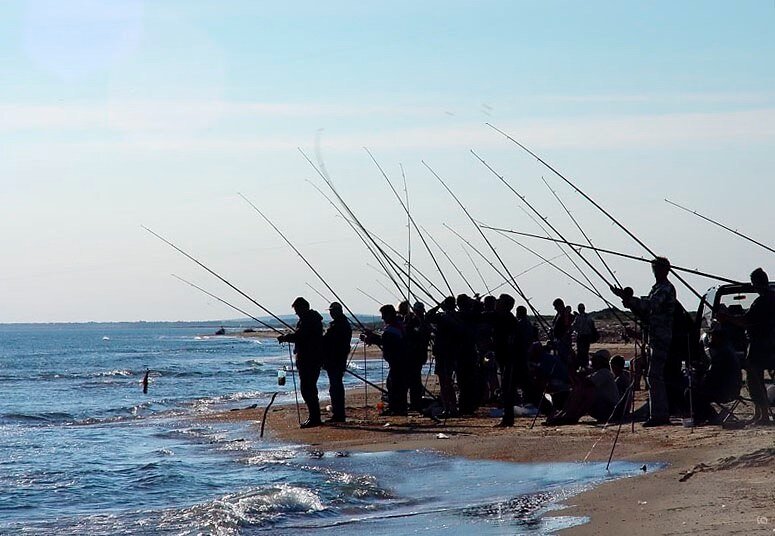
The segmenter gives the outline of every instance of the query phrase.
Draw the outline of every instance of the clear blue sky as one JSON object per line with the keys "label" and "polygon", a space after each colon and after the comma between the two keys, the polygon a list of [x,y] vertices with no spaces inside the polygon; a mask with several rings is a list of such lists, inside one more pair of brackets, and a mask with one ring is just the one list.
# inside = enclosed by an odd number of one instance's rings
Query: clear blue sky
{"label": "clear blue sky", "polygon": [[[402,212],[362,148],[369,146],[394,180],[400,180],[399,163],[405,167],[415,217],[440,241],[472,282],[479,280],[456,239],[441,225],[446,222],[486,249],[472,227],[419,161],[424,159],[442,174],[480,220],[530,232],[538,230],[503,186],[468,152],[475,148],[573,240],[580,237],[539,179],[548,178],[597,244],[640,254],[639,248],[525,154],[483,125],[488,120],[543,154],[656,249],[677,263],[743,279],[756,265],[774,273],[773,256],[663,203],[666,196],[771,244],[775,125],[775,3],[771,0],[728,2],[255,2],[50,0],[0,3],[0,183],[1,215],[0,322],[225,318],[236,313],[170,278],[172,271],[248,308],[242,299],[139,228],[144,224],[174,240],[277,312],[286,313],[294,296],[306,293],[317,308],[325,306],[304,283],[323,287],[236,193],[244,192],[286,231],[353,309],[367,312],[375,306],[355,288],[394,302],[353,233],[306,181],[318,179],[295,148],[318,151],[344,197],[369,227],[401,249],[407,248]],[[597,309],[601,301],[547,267],[524,275],[521,285],[547,315],[556,296]],[[614,260],[618,276],[644,294],[650,285],[648,265]],[[498,237],[492,238],[516,273],[536,263],[535,258]],[[415,259],[422,270],[433,274],[432,265],[415,239]],[[444,260],[445,271],[460,292],[468,289]],[[532,243],[543,255],[556,255],[554,247]],[[499,278],[481,262],[489,287]],[[696,299],[679,287],[679,294],[692,308]],[[690,279],[700,289],[710,282]]]}

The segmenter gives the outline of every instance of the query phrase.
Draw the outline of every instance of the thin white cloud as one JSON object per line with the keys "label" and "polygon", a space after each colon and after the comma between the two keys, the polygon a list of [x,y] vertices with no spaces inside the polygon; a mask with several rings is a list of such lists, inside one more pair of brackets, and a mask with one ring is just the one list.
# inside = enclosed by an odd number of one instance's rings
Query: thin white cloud
{"label": "thin white cloud", "polygon": [[[53,142],[47,139],[46,145],[59,144],[83,150],[145,151],[149,150],[231,152],[292,149],[308,141],[311,133],[329,117],[339,119],[346,114],[349,118],[347,134],[328,132],[324,146],[331,150],[360,150],[364,146],[380,149],[464,149],[502,144],[501,136],[477,122],[439,122],[433,125],[417,127],[380,126],[379,114],[390,114],[391,108],[356,108],[308,104],[304,105],[255,103],[233,104],[204,103],[152,104],[135,103],[122,108],[58,106],[26,107],[0,106],[0,132],[16,131],[21,127],[40,129],[79,128],[87,130],[100,126],[131,135],[101,139],[100,130],[89,132],[91,140]],[[499,127],[535,146],[569,148],[611,148],[719,142],[743,142],[758,143],[775,141],[775,107],[750,110],[717,112],[589,116],[568,118],[530,118],[522,120],[513,117],[495,122]],[[255,136],[236,133],[219,135],[204,132],[204,127],[221,117],[243,117],[251,115],[273,117],[309,117],[315,124],[287,127],[282,134],[272,131],[271,122],[262,122],[254,130]],[[20,144],[28,145],[40,142],[26,137]]]}

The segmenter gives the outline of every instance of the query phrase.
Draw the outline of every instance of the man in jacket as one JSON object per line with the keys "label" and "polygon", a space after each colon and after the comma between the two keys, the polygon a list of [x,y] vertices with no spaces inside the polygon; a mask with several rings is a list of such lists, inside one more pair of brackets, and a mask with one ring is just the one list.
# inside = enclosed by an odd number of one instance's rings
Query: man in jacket
{"label": "man in jacket", "polygon": [[323,367],[326,371],[329,381],[329,391],[332,409],[332,417],[326,422],[341,423],[346,421],[345,408],[345,392],[343,384],[343,378],[347,365],[347,361],[351,347],[352,329],[340,303],[332,302],[329,308],[329,313],[332,319],[323,337],[325,355],[324,353]]}
{"label": "man in jacket", "polygon": [[296,365],[299,377],[299,386],[302,397],[308,409],[308,419],[301,424],[302,428],[318,427],[321,423],[317,384],[321,368],[323,353],[322,339],[323,335],[322,316],[316,311],[311,309],[308,301],[302,297],[297,297],[291,305],[299,319],[294,332],[278,337],[278,342],[294,343],[294,350]]}

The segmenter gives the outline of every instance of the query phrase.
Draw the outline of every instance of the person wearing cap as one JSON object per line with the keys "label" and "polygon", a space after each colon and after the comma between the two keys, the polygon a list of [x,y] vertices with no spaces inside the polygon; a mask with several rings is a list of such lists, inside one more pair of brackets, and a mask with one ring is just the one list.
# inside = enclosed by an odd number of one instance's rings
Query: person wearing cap
{"label": "person wearing cap", "polygon": [[771,287],[767,273],[761,268],[757,268],[750,275],[750,280],[754,290],[758,295],[747,312],[742,315],[734,315],[722,310],[716,314],[719,319],[745,328],[748,338],[748,345],[746,357],[746,381],[751,398],[755,406],[755,412],[751,424],[758,425],[766,425],[770,423],[769,402],[764,382],[764,371],[775,367],[775,291]]}
{"label": "person wearing cap", "polygon": [[408,349],[407,382],[409,388],[410,408],[415,411],[420,411],[424,409],[423,404],[424,386],[422,374],[422,370],[428,358],[428,349],[430,338],[430,327],[425,318],[425,308],[423,303],[417,301],[413,306],[411,312],[405,316],[404,323]]}
{"label": "person wearing cap", "polygon": [[670,261],[664,257],[657,257],[650,263],[656,281],[647,297],[634,297],[631,289],[611,287],[611,291],[622,299],[622,304],[647,324],[647,331],[650,354],[647,376],[649,391],[649,418],[644,422],[643,427],[670,425],[667,391],[665,381],[665,366],[667,362],[672,342],[674,315],[677,305],[676,290],[667,277],[670,271]]}
{"label": "person wearing cap", "polygon": [[343,382],[343,378],[347,365],[347,361],[351,347],[352,329],[349,321],[345,315],[341,303],[334,302],[329,305],[329,313],[332,319],[323,337],[324,351],[323,367],[326,371],[329,381],[329,392],[332,409],[332,417],[326,422],[337,423],[342,423],[346,421],[345,408],[345,392]]}
{"label": "person wearing cap", "polygon": [[323,349],[322,342],[323,333],[322,316],[316,311],[311,309],[308,301],[302,297],[297,297],[291,305],[299,319],[294,332],[279,336],[278,342],[294,343],[294,350],[297,371],[298,371],[300,392],[308,410],[308,419],[301,424],[302,428],[318,427],[321,423],[317,384],[321,369]]}
{"label": "person wearing cap", "polygon": [[393,304],[382,305],[379,311],[386,326],[381,334],[367,331],[361,335],[361,339],[367,344],[373,344],[382,348],[383,358],[388,364],[390,368],[387,380],[388,409],[382,412],[382,416],[404,416],[408,415],[406,373],[407,351],[404,327]]}

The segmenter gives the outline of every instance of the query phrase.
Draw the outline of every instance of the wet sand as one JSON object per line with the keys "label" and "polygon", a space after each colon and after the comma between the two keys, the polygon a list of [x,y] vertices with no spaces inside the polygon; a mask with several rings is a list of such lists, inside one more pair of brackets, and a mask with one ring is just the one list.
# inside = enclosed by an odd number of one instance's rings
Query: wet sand
{"label": "wet sand", "polygon": [[[726,430],[716,426],[685,428],[680,425],[648,429],[628,424],[622,428],[613,458],[646,463],[643,477],[606,483],[571,499],[563,515],[590,516],[590,523],[567,530],[568,534],[620,534],[624,529],[630,534],[775,534],[775,427]],[[532,417],[518,418],[515,427],[507,429],[492,428],[499,419],[490,416],[490,407],[481,408],[474,417],[451,419],[440,424],[415,414],[405,417],[380,417],[375,407],[379,398],[377,390],[357,388],[347,392],[347,423],[300,430],[294,405],[273,407],[267,416],[266,435],[281,440],[308,445],[311,450],[342,451],[372,451],[430,449],[453,455],[472,458],[520,462],[581,461],[588,460],[607,461],[618,428],[595,425],[591,419],[574,426],[542,427],[540,417],[531,430]],[[258,436],[263,407],[222,413],[209,418],[228,421],[251,421]],[[653,471],[649,464],[667,462],[665,470]],[[635,400],[645,400],[645,392],[639,391]]]}

